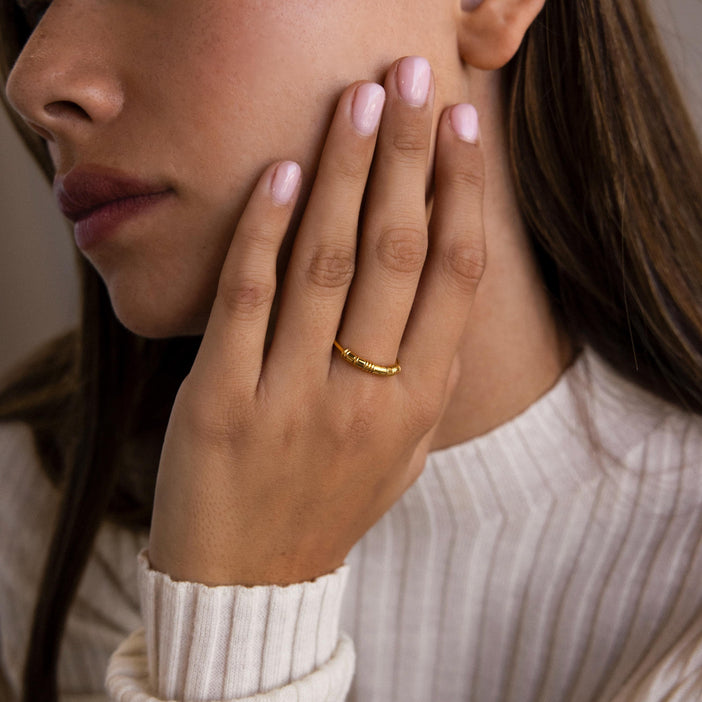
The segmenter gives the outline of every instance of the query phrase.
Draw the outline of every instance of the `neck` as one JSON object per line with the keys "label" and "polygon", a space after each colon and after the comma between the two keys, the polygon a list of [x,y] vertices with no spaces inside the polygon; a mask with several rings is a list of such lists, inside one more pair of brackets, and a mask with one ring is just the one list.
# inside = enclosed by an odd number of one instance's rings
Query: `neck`
{"label": "neck", "polygon": [[518,209],[509,164],[498,73],[479,73],[471,77],[471,96],[481,115],[481,138],[485,161],[486,188],[484,206],[484,217],[487,251],[487,266],[470,314],[458,353],[460,372],[459,379],[440,422],[432,443],[433,449],[444,448],[484,434],[518,415],[551,388],[572,360],[572,345],[554,315]]}

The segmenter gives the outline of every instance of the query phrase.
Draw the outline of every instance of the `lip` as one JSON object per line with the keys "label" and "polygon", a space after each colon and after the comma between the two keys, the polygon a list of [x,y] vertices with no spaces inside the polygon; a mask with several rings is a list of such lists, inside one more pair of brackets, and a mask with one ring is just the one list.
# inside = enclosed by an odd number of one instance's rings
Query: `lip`
{"label": "lip", "polygon": [[175,194],[173,189],[163,182],[145,180],[132,177],[111,169],[100,167],[85,167],[74,169],[62,176],[57,176],[54,182],[54,192],[60,209],[64,215],[75,224],[74,231],[76,242],[81,249],[88,248],[111,235],[121,223],[161,203]]}

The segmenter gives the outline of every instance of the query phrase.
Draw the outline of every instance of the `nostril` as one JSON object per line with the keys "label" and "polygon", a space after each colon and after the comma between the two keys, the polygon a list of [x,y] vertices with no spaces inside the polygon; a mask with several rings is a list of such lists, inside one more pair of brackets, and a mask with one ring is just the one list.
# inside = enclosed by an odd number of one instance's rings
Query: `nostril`
{"label": "nostril", "polygon": [[61,118],[70,117],[91,120],[90,116],[86,110],[76,103],[71,101],[55,101],[45,105],[44,110],[47,115],[53,118]]}
{"label": "nostril", "polygon": [[27,125],[42,138],[47,141],[53,141],[53,137],[50,132],[45,129],[37,124],[37,123],[30,120],[26,120]]}

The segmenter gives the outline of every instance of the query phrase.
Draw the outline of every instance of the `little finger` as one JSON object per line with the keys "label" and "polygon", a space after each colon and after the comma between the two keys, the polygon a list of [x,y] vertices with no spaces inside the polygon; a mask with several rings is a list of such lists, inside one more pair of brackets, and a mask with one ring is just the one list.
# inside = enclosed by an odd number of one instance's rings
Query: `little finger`
{"label": "little finger", "polygon": [[429,251],[412,312],[401,347],[403,362],[413,373],[425,379],[433,374],[439,382],[445,382],[460,339],[464,332],[474,298],[486,264],[486,252],[483,216],[484,180],[484,164],[479,142],[478,113],[472,105],[457,105],[446,110],[440,119],[435,164],[435,197],[430,224]]}

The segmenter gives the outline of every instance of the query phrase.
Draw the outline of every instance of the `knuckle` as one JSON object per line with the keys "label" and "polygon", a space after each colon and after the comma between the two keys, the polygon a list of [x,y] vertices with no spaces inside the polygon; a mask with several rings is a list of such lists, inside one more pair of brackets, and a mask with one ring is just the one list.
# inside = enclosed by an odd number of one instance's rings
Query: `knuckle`
{"label": "knuckle", "polygon": [[470,292],[475,290],[483,275],[486,264],[486,252],[484,247],[465,242],[457,242],[450,246],[445,255],[445,268],[449,278],[453,280],[462,288]]}
{"label": "knuckle", "polygon": [[255,250],[260,249],[266,252],[269,248],[269,243],[272,237],[273,232],[269,222],[262,220],[247,225],[244,235],[248,246]]}
{"label": "knuckle", "polygon": [[440,418],[443,407],[443,402],[441,396],[434,396],[430,397],[424,396],[416,399],[410,405],[405,422],[407,426],[407,431],[413,436],[422,436],[428,432],[437,422]]}
{"label": "knuckle", "polygon": [[376,249],[377,256],[382,266],[391,271],[401,273],[415,273],[421,270],[424,264],[427,250],[427,239],[425,230],[414,227],[394,227],[381,232],[377,242]]}
{"label": "knuckle", "polygon": [[192,428],[195,435],[199,438],[201,443],[213,449],[221,445],[227,445],[233,438],[235,432],[232,426],[227,422],[222,413],[218,414],[209,408],[194,411],[192,417]]}
{"label": "knuckle", "polygon": [[260,260],[273,260],[277,254],[279,245],[279,237],[276,228],[272,222],[263,222],[247,225],[246,231],[242,234],[241,238],[244,248],[249,256],[254,256]]}
{"label": "knuckle", "polygon": [[365,445],[374,438],[378,431],[378,419],[370,404],[366,403],[356,402],[347,404],[343,412],[343,420],[339,426],[340,432],[339,440],[356,447]]}
{"label": "knuckle", "polygon": [[428,142],[424,127],[418,125],[413,128],[409,126],[394,134],[391,139],[391,143],[394,150],[401,156],[413,162],[419,159],[425,159],[428,149]]}
{"label": "knuckle", "polygon": [[218,294],[220,301],[229,314],[237,318],[246,319],[257,318],[263,314],[267,314],[275,295],[275,284],[253,280],[248,280],[232,284],[221,285]]}
{"label": "knuckle", "polygon": [[367,443],[377,430],[375,422],[371,416],[366,412],[360,411],[348,412],[343,428],[345,433],[345,441],[354,443],[354,445]]}
{"label": "knuckle", "polygon": [[368,176],[368,169],[365,163],[361,159],[347,158],[339,158],[334,165],[334,171],[335,177],[343,184],[350,186],[357,186],[360,184],[364,184]]}
{"label": "knuckle", "polygon": [[330,424],[333,428],[330,433],[337,435],[339,442],[352,450],[372,438],[377,431],[384,416],[382,398],[379,394],[378,383],[370,382],[370,376],[364,378],[359,373],[355,380],[349,387],[349,392],[345,393],[345,399],[344,403],[333,402],[328,415],[331,419]]}
{"label": "knuckle", "polygon": [[306,271],[309,282],[318,287],[333,289],[346,286],[351,282],[355,268],[355,249],[327,246],[318,246],[311,253]]}
{"label": "knuckle", "polygon": [[204,398],[200,393],[188,406],[188,430],[198,443],[205,445],[214,450],[219,446],[225,446],[229,444],[237,433],[239,427],[246,424],[246,414],[242,404],[233,402],[231,397],[223,398],[211,394]]}
{"label": "knuckle", "polygon": [[453,173],[453,180],[456,186],[461,190],[465,189],[482,191],[484,186],[484,176],[482,172],[477,170],[473,170],[459,169]]}
{"label": "knuckle", "polygon": [[[292,414],[283,416],[279,421],[278,433],[281,443],[286,446],[294,446],[300,443],[302,437],[308,434],[309,426],[309,418],[303,410]],[[299,403],[304,407],[304,403]]]}

